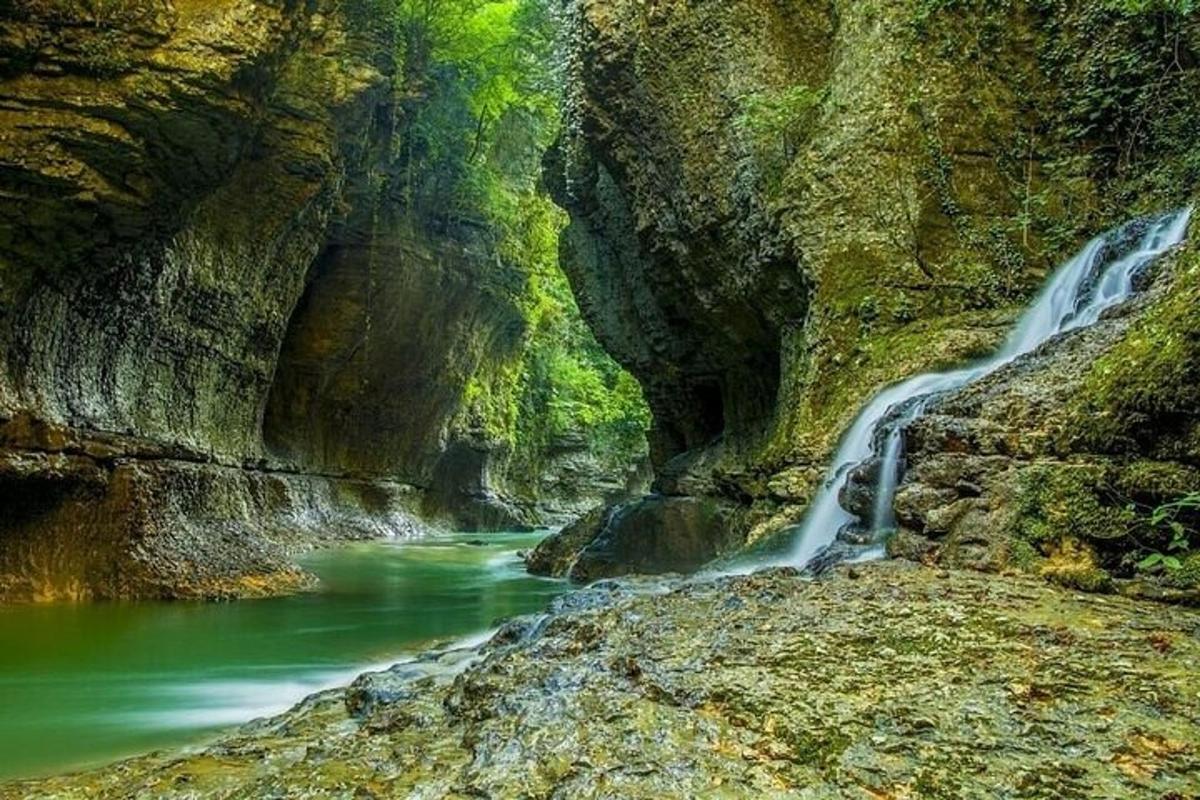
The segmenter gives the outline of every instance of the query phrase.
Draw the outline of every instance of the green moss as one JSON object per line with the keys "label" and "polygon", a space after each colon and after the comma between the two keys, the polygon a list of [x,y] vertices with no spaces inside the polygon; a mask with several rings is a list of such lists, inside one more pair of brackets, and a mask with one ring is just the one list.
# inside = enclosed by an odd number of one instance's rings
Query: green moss
{"label": "green moss", "polygon": [[1015,535],[1046,553],[1068,541],[1109,540],[1124,537],[1137,520],[1136,514],[1112,490],[1112,471],[1107,465],[1054,463],[1031,466],[1022,475],[1014,523]]}
{"label": "green moss", "polygon": [[784,174],[812,129],[812,124],[820,105],[825,99],[825,94],[801,83],[783,88],[751,93],[739,99],[743,110],[737,122],[753,146],[765,181],[768,194],[777,198]]}
{"label": "green moss", "polygon": [[789,760],[797,764],[824,769],[834,768],[847,750],[853,743],[853,737],[844,732],[823,731],[816,734],[801,730],[794,730],[781,725],[775,732],[776,736],[790,747]]}
{"label": "green moss", "polygon": [[1043,556],[1036,548],[1030,539],[1022,538],[1010,540],[1008,551],[1008,563],[1014,568],[1021,572],[1032,573],[1038,572],[1044,560]]}
{"label": "green moss", "polygon": [[[1157,519],[1155,509],[1180,496],[1180,487],[1197,487],[1195,470],[1177,465],[1137,461],[1125,464],[1119,462],[1078,464],[1048,463],[1031,466],[1022,473],[1012,526],[1011,563],[1019,569],[1044,575],[1061,584],[1089,591],[1109,591],[1113,577],[1153,577],[1138,563],[1151,553],[1167,554],[1184,560],[1183,569],[1149,570],[1168,584],[1189,589],[1200,572],[1200,566],[1187,551],[1174,552],[1171,525]],[[1167,518],[1188,528],[1195,521],[1189,513]]]}
{"label": "green moss", "polygon": [[1189,555],[1183,559],[1182,567],[1169,575],[1170,582],[1179,589],[1200,589],[1200,551]]}
{"label": "green moss", "polygon": [[129,50],[130,43],[125,35],[118,31],[103,31],[81,42],[79,52],[81,65],[90,72],[102,76],[110,76],[129,70],[134,63]]}
{"label": "green moss", "polygon": [[1147,508],[1153,507],[1173,500],[1189,493],[1200,487],[1200,470],[1178,463],[1139,459],[1122,465],[1114,476],[1114,488],[1122,495]]}
{"label": "green moss", "polygon": [[1055,583],[1064,587],[1087,592],[1105,593],[1113,591],[1114,585],[1112,576],[1106,571],[1097,567],[1082,567],[1078,569],[1047,572],[1046,576]]}
{"label": "green moss", "polygon": [[1195,456],[1194,444],[1189,438],[1188,421],[1200,415],[1200,256],[1194,248],[1181,258],[1170,290],[1130,328],[1117,346],[1090,367],[1078,411],[1069,419],[1067,431],[1078,446],[1101,451],[1133,451],[1157,450],[1163,456]]}
{"label": "green moss", "polygon": [[1049,580],[1066,587],[1091,592],[1107,592],[1112,590],[1114,585],[1111,574],[1099,565],[1096,551],[1091,545],[1074,538],[1066,537],[1044,545],[1048,557],[1039,564],[1037,572]]}

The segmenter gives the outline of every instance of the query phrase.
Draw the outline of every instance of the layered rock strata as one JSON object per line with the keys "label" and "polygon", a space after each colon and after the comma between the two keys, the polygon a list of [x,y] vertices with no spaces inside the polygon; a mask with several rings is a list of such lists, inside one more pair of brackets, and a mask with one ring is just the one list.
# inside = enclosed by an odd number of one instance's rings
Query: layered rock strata
{"label": "layered rock strata", "polygon": [[[468,385],[494,373],[519,371],[528,331],[521,305],[530,274],[502,254],[486,222],[432,223],[411,209],[405,183],[407,116],[421,101],[397,66],[398,32],[378,2],[33,0],[0,8],[0,525],[0,599],[258,594],[294,588],[303,582],[286,555],[305,541],[413,533],[418,514],[455,527],[509,527],[563,517],[611,495],[623,477],[557,450],[540,460],[547,473],[519,483],[507,479],[507,445],[463,418]],[[537,504],[563,495],[551,516]],[[462,451],[481,454],[464,467]]]}

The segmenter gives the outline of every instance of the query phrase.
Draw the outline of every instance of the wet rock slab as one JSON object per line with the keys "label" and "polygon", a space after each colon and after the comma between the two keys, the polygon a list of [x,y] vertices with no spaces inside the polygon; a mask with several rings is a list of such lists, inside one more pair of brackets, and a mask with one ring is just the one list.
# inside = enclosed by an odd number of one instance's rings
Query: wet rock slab
{"label": "wet rock slab", "polygon": [[391,685],[350,714],[344,692],[321,694],[280,718],[254,724],[197,754],[145,757],[93,773],[0,789],[2,798],[480,797],[1109,798],[1191,798],[1200,792],[1200,612],[1119,598],[1069,593],[1032,579],[945,572],[897,562],[837,569],[826,579],[811,581],[789,571],[681,584],[651,584],[639,592],[609,584],[576,595],[546,618],[505,629],[466,670],[425,673],[405,688]]}

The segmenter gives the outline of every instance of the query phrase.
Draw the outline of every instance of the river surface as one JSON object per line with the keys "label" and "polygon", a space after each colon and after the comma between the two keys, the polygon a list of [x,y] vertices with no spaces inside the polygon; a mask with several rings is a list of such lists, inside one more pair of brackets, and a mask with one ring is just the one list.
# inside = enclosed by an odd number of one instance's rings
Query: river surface
{"label": "river surface", "polygon": [[349,683],[358,673],[383,666],[438,639],[485,632],[503,618],[539,611],[567,585],[526,575],[516,551],[534,546],[543,534],[445,534],[415,541],[355,545],[310,554],[303,564],[321,578],[321,588],[314,593],[279,599],[230,603],[132,603],[0,608],[0,780],[62,772],[148,751],[200,742],[222,728],[285,710],[311,692]]}

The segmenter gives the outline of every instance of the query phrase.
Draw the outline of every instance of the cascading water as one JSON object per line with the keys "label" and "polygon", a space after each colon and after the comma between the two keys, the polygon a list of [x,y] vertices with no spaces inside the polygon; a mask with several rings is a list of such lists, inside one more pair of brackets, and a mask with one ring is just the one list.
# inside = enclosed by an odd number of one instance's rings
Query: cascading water
{"label": "cascading water", "polygon": [[[796,528],[793,548],[783,561],[802,568],[833,544],[840,533],[858,532],[857,540],[868,543],[868,549],[860,551],[859,557],[869,557],[878,551],[869,544],[894,527],[893,500],[903,474],[904,431],[938,396],[961,388],[1032,351],[1059,334],[1094,324],[1106,310],[1124,301],[1134,293],[1136,280],[1153,261],[1184,240],[1192,212],[1190,208],[1151,220],[1132,249],[1119,246],[1130,238],[1128,225],[1092,240],[1082,251],[1055,272],[1040,295],[1022,316],[1003,347],[988,359],[957,370],[919,375],[882,391],[861,412],[841,442],[826,479],[802,523]],[[840,494],[856,470],[878,460],[872,518],[862,519],[841,507]]]}

